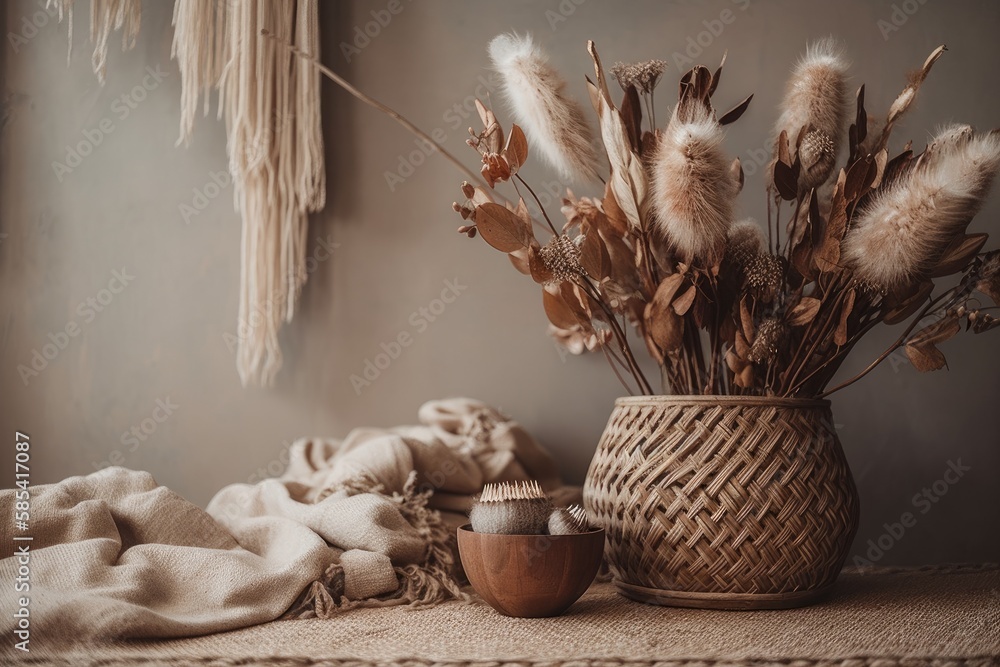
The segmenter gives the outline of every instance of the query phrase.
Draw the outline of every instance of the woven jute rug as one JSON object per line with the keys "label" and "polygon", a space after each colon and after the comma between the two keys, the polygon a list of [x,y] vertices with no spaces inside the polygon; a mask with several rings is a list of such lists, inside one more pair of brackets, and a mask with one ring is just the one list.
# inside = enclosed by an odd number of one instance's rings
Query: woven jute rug
{"label": "woven jute rug", "polygon": [[608,584],[596,584],[564,616],[548,619],[512,619],[501,616],[482,603],[449,603],[421,610],[399,608],[354,610],[329,620],[281,621],[227,633],[173,641],[80,647],[43,656],[45,637],[32,637],[32,653],[15,664],[117,667],[127,665],[175,667],[181,665],[229,667],[235,665],[282,667],[350,665],[516,665],[582,667],[588,665],[613,667],[657,665],[844,665],[1000,665],[1000,567],[993,565],[890,570],[846,571],[830,599],[809,608],[778,611],[729,612],[653,607],[625,600]]}

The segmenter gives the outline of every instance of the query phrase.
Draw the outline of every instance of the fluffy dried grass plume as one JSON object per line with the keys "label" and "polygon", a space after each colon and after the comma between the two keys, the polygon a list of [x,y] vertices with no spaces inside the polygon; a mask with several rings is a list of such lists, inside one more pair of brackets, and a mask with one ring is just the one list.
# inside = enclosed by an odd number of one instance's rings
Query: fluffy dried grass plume
{"label": "fluffy dried grass plume", "polygon": [[731,174],[730,161],[722,149],[723,129],[707,109],[699,105],[695,109],[679,113],[680,105],[675,111],[656,148],[651,167],[651,204],[654,214],[654,228],[664,235],[687,264],[699,259],[710,267],[718,261],[725,245],[727,233],[733,220],[733,204],[738,187]]}
{"label": "fluffy dried grass plume", "polygon": [[854,226],[843,241],[842,259],[854,272],[857,279],[871,282],[887,289],[904,286],[927,274],[950,241],[962,232],[980,209],[1000,165],[1000,135],[997,131],[977,136],[966,126],[953,125],[945,128],[933,139],[917,167],[894,183],[855,218]]}
{"label": "fluffy dried grass plume", "polygon": [[832,172],[840,149],[844,142],[850,105],[847,77],[849,63],[844,56],[842,48],[832,37],[809,44],[805,54],[795,67],[789,80],[781,106],[781,114],[775,128],[775,137],[785,130],[790,145],[794,146],[802,129],[811,128],[804,137],[800,158],[802,162],[800,184],[805,190],[822,184]]}
{"label": "fluffy dried grass plume", "polygon": [[546,55],[533,41],[530,35],[502,34],[490,41],[488,50],[495,69],[500,75],[504,92],[517,122],[522,126],[531,145],[538,148],[546,161],[566,179],[578,181],[597,181],[598,157],[594,147],[593,135],[587,123],[581,106],[565,94],[566,83],[549,63]]}

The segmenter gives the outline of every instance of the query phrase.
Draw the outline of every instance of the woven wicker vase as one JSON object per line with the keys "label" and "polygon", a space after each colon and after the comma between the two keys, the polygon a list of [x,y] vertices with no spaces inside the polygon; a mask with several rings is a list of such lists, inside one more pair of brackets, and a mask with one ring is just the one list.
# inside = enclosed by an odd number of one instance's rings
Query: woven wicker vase
{"label": "woven wicker vase", "polygon": [[655,396],[618,399],[588,472],[583,498],[590,516],[607,531],[606,555],[620,593],[639,601],[685,607],[748,609],[788,608],[808,604],[830,590],[844,562],[858,525],[859,501],[853,478],[835,431],[829,401],[726,396]]}

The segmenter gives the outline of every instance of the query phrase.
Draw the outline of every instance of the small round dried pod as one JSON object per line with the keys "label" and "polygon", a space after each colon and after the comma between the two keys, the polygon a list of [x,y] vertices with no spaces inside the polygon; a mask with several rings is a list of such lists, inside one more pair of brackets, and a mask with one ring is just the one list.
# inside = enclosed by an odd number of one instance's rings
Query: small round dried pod
{"label": "small round dried pod", "polygon": [[483,533],[522,535],[543,534],[546,529],[549,516],[552,511],[551,501],[537,482],[504,482],[497,484],[487,484],[479,498],[473,505],[469,515],[473,531]]}
{"label": "small round dried pod", "polygon": [[553,511],[549,517],[548,524],[548,531],[550,535],[562,535],[577,534],[589,531],[591,528],[585,512],[579,505],[573,505],[566,508],[560,508]]}
{"label": "small round dried pod", "polygon": [[784,280],[786,261],[783,256],[760,253],[748,262],[745,268],[746,284],[752,295],[757,299],[765,303],[772,303],[781,289]]}

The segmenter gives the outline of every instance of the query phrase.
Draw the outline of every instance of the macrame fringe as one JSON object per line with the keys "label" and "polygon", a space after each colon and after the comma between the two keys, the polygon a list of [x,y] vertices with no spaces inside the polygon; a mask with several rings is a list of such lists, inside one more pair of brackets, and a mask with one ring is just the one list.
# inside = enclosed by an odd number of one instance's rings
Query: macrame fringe
{"label": "macrame fringe", "polygon": [[[407,605],[411,608],[431,606],[449,600],[470,601],[455,578],[454,537],[437,512],[426,507],[432,491],[417,492],[417,472],[411,471],[402,494],[394,493],[390,496],[399,506],[400,512],[425,540],[427,549],[423,563],[394,567],[399,585],[397,590],[377,597],[361,600],[350,600],[345,597],[344,569],[337,563],[331,564],[320,579],[311,583],[283,618],[330,618],[343,611],[364,607],[385,607]],[[357,493],[381,493],[383,488],[364,479],[325,491],[316,502],[336,492]]]}
{"label": "macrame fringe", "polygon": [[320,74],[315,67],[260,35],[264,29],[315,57],[319,56],[318,0],[176,0],[173,21],[175,29],[172,54],[180,66],[182,95],[179,143],[186,143],[192,134],[199,98],[203,98],[203,113],[208,113],[210,91],[219,90],[218,115],[226,122],[230,172],[233,176],[235,208],[242,217],[240,295],[237,365],[242,384],[272,385],[283,360],[278,337],[283,321],[291,321],[306,275],[308,214],[325,206],[325,169],[320,108]]}
{"label": "macrame fringe", "polygon": [[[113,31],[122,31],[122,50],[126,51],[134,48],[141,26],[141,0],[91,0],[90,13],[90,39],[94,47],[92,58],[92,67],[102,86],[106,80],[106,67],[110,36]],[[67,61],[71,58],[73,38],[73,8],[75,0],[48,0],[47,7],[56,7],[60,23],[64,16],[68,17],[68,44]]]}

